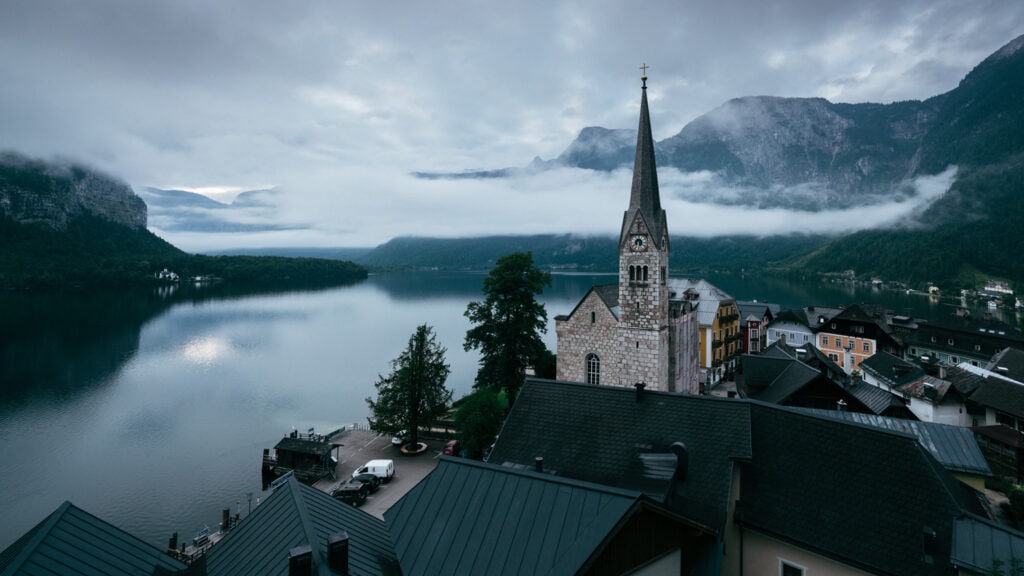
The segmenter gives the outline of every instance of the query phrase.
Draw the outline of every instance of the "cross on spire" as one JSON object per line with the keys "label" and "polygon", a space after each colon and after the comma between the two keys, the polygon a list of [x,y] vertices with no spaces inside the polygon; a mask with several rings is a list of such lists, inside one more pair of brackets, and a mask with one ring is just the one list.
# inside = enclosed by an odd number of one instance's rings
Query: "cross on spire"
{"label": "cross on spire", "polygon": [[646,82],[647,78],[646,71],[650,66],[646,65],[644,62],[640,68],[642,70],[642,74],[641,79],[643,83],[643,87],[645,90],[646,86]]}

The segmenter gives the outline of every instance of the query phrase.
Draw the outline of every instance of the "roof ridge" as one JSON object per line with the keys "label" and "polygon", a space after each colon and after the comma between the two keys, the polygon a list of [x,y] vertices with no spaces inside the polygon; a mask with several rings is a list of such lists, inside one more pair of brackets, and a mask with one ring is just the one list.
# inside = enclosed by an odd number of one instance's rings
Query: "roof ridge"
{"label": "roof ridge", "polygon": [[[74,506],[69,500],[65,500],[60,506],[45,519],[32,529],[34,533],[32,537],[12,559],[7,568],[2,572],[3,576],[12,575],[17,573],[17,567],[33,554],[36,549],[60,520],[68,510]],[[11,570],[12,566],[16,569]]]}
{"label": "roof ridge", "polygon": [[501,472],[548,482],[577,487],[629,499],[637,499],[644,495],[640,491],[624,489],[602,484],[585,481],[549,473],[539,472],[526,468],[519,468],[451,456],[441,455],[438,462],[458,465],[462,465],[494,472]]}

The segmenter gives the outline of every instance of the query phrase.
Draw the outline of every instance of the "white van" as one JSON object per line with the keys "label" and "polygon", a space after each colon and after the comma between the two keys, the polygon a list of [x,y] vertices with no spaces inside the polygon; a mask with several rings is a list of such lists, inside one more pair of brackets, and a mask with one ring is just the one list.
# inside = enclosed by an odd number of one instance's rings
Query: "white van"
{"label": "white van", "polygon": [[384,482],[389,482],[395,474],[395,470],[393,460],[387,459],[381,459],[370,461],[358,468],[353,472],[352,477],[362,474],[374,474]]}

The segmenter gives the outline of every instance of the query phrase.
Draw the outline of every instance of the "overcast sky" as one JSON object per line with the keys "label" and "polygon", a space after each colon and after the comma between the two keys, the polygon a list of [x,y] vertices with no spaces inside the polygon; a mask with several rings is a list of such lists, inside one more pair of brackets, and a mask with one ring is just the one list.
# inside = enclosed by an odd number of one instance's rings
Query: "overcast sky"
{"label": "overcast sky", "polygon": [[[535,155],[548,160],[564,150],[583,127],[635,128],[639,109],[639,65],[647,62],[652,121],[656,140],[676,134],[687,122],[732,98],[749,95],[820,96],[839,102],[883,102],[926,98],[952,89],[975,64],[1024,31],[1024,3],[1018,0],[780,1],[557,2],[411,1],[407,2],[199,0],[1,0],[0,9],[0,147],[43,158],[61,157],[92,165],[133,185],[198,190],[227,201],[239,190],[275,187],[281,208],[251,216],[288,230],[257,234],[185,235],[153,230],[186,250],[270,246],[371,246],[403,234],[440,236],[552,232],[615,234],[628,200],[629,174],[563,170],[511,180],[429,181],[410,177],[412,171],[456,171],[527,165]],[[700,176],[668,173],[660,179],[672,234],[734,232],[706,227],[708,222],[740,221],[759,234],[785,228],[786,213],[694,204],[673,198],[673,187],[699,185]],[[825,229],[849,215],[824,214],[808,225]],[[877,225],[888,216],[863,214],[858,225]],[[920,185],[930,191],[952,178],[941,175]]]}

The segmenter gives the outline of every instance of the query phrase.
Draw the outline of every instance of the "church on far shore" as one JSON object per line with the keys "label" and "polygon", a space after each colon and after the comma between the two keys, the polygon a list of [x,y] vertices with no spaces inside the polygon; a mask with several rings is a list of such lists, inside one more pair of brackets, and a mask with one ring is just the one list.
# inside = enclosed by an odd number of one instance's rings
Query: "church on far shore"
{"label": "church on far shore", "polygon": [[669,280],[670,244],[666,213],[660,203],[654,148],[644,74],[638,135],[630,199],[620,230],[618,284],[593,286],[569,314],[556,316],[557,356],[557,379],[613,386],[632,386],[643,384],[647,389],[696,394],[700,392],[699,327],[696,311],[700,297],[685,283]]}

